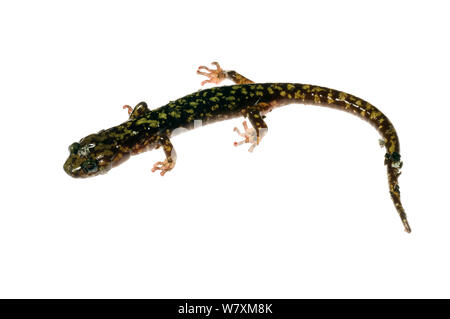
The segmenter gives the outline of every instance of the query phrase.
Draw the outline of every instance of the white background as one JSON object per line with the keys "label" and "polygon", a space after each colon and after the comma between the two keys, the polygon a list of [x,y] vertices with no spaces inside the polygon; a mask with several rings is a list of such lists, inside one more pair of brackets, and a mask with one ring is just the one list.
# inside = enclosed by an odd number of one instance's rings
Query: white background
{"label": "white background", "polygon": [[[449,9],[444,1],[278,1],[38,1],[1,2],[0,9],[0,95],[1,115],[0,297],[119,298],[243,298],[343,298],[450,297],[450,242],[448,117],[449,113]],[[268,115],[269,132],[253,154],[231,144],[238,138],[231,130],[241,124],[241,119],[218,123],[173,138],[178,157],[176,168],[164,177],[149,172],[153,164],[164,157],[160,150],[141,154],[103,176],[81,180],[68,177],[62,167],[72,143],[89,134],[125,121],[128,115],[121,105],[147,101],[152,109],[200,89],[201,77],[195,74],[196,66],[216,61],[258,82],[295,82],[316,84],[350,92],[375,104],[392,120],[400,137],[404,167],[400,181],[402,197],[413,232],[405,233],[388,193],[383,149],[379,149],[377,132],[368,124],[342,111],[294,104],[275,111]]]}

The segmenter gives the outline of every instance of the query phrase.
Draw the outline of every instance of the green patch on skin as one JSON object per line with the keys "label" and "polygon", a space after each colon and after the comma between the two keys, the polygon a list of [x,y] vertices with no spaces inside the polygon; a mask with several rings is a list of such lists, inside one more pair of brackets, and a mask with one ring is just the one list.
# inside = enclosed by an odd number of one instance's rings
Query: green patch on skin
{"label": "green patch on skin", "polygon": [[320,103],[321,102],[320,97],[318,94],[315,94],[314,97],[314,102],[316,103]]}
{"label": "green patch on skin", "polygon": [[212,106],[211,109],[212,111],[216,111],[215,110],[219,109],[220,106],[217,104],[216,104]]}
{"label": "green patch on skin", "polygon": [[274,94],[274,92],[272,88],[270,87],[268,87],[267,90],[269,93],[270,94]]}
{"label": "green patch on skin", "polygon": [[212,96],[209,100],[213,102],[218,102],[219,100],[219,98],[215,96],[213,98]]}
{"label": "green patch on skin", "polygon": [[389,148],[389,152],[394,152],[396,146],[396,142],[393,140],[390,141],[391,144]]}
{"label": "green patch on skin", "polygon": [[227,102],[228,101],[232,101],[235,100],[235,97],[233,96],[228,96],[230,97],[226,97]]}
{"label": "green patch on skin", "polygon": [[173,111],[168,114],[175,118],[180,118],[181,116],[182,115],[178,112],[174,111]]}
{"label": "green patch on skin", "polygon": [[296,99],[302,98],[300,99],[305,100],[305,94],[303,93],[299,90],[295,92],[294,97]]}
{"label": "green patch on skin", "polygon": [[[135,124],[140,125],[147,124],[151,127],[159,127],[160,122],[156,120],[151,120],[144,117],[145,118],[141,118],[135,122],[137,123]],[[132,131],[126,130],[124,130],[122,134],[130,134],[131,132]]]}
{"label": "green patch on skin", "polygon": [[343,92],[339,92],[338,100],[343,101],[345,101],[347,97],[347,94]]}
{"label": "green patch on skin", "polygon": [[150,127],[157,128],[155,127],[159,127],[159,121],[153,120],[149,120],[148,122]]}
{"label": "green patch on skin", "polygon": [[137,126],[138,125],[144,124],[148,123],[148,120],[146,118],[142,118],[136,121]]}
{"label": "green patch on skin", "polygon": [[323,88],[316,86],[312,88],[311,91],[312,92],[320,92],[325,91]]}
{"label": "green patch on skin", "polygon": [[377,112],[379,111],[375,112],[372,112],[370,116],[370,119],[377,119],[381,114],[381,112]]}
{"label": "green patch on skin", "polygon": [[185,112],[191,114],[195,113],[194,112],[194,110],[192,109],[186,109]]}
{"label": "green patch on skin", "polygon": [[327,100],[328,104],[332,104],[334,101],[332,92],[329,92],[327,96]]}
{"label": "green patch on skin", "polygon": [[290,84],[288,84],[287,87],[288,90],[292,90],[296,87],[294,85]]}
{"label": "green patch on skin", "polygon": [[167,114],[163,112],[162,112],[158,114],[158,117],[161,119],[167,119]]}

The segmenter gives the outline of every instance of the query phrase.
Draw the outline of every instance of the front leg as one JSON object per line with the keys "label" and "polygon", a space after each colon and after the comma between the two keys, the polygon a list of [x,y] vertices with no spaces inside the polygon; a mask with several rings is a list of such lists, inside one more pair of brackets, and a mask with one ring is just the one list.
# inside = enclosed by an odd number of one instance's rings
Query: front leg
{"label": "front leg", "polygon": [[172,170],[175,165],[176,161],[176,153],[174,148],[170,140],[167,136],[163,135],[162,135],[160,136],[159,136],[156,142],[157,143],[157,147],[156,148],[162,147],[166,157],[164,161],[156,162],[152,168],[152,172],[154,172],[158,170],[161,170],[160,176],[164,176],[168,171]]}
{"label": "front leg", "polygon": [[[212,70],[205,66],[200,66],[197,71],[197,74],[203,75],[209,78],[203,81],[201,85],[208,83],[220,84],[223,80],[228,79],[232,81],[237,84],[251,84],[255,82],[234,71],[226,71],[221,68],[218,62],[211,62],[216,68],[216,70]],[[203,69],[208,72],[199,71]]]}
{"label": "front leg", "polygon": [[128,105],[124,105],[123,108],[128,110],[129,117],[130,119],[134,119],[139,117],[145,114],[150,112],[150,110],[149,110],[146,102],[141,102],[137,104],[134,109],[130,106]]}

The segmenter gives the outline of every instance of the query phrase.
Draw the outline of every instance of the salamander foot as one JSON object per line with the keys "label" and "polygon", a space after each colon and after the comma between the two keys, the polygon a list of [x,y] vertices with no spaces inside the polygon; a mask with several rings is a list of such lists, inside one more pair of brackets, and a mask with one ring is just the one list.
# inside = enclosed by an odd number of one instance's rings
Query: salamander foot
{"label": "salamander foot", "polygon": [[246,121],[244,121],[242,125],[243,125],[244,129],[244,133],[241,133],[239,129],[236,126],[233,131],[237,132],[239,136],[244,137],[244,140],[239,142],[234,142],[234,146],[238,146],[243,144],[246,143],[250,143],[251,145],[249,149],[248,150],[249,152],[253,152],[254,148],[258,145],[258,138],[256,132],[256,131],[253,127],[249,128]]}
{"label": "salamander foot", "polygon": [[128,109],[128,115],[131,115],[132,111],[133,113],[133,108],[132,107],[128,105],[124,105],[123,108],[124,109]]}
{"label": "salamander foot", "polygon": [[[218,62],[212,62],[211,64],[215,66],[216,70],[209,69],[208,67],[204,66],[199,66],[197,72],[197,74],[203,75],[207,77],[209,78],[200,83],[202,86],[207,83],[211,83],[218,84],[220,83],[227,78],[227,74],[226,73],[220,66]],[[208,72],[205,72],[199,71],[203,69],[207,71]]]}
{"label": "salamander foot", "polygon": [[172,161],[173,162],[169,162],[167,159],[162,162],[160,161],[155,163],[152,169],[152,172],[154,172],[158,170],[161,170],[160,175],[163,176],[169,171],[172,170],[175,165],[176,164]]}

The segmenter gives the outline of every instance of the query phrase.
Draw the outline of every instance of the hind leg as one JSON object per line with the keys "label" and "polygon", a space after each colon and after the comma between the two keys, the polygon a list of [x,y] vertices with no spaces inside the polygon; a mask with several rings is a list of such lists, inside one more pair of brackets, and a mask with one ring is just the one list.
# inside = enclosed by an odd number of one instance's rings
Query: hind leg
{"label": "hind leg", "polygon": [[254,148],[258,145],[267,132],[268,128],[262,116],[258,110],[248,110],[247,116],[252,126],[249,128],[246,121],[243,122],[244,132],[245,133],[241,133],[239,129],[235,126],[234,131],[236,132],[245,139],[239,142],[234,142],[235,147],[246,143],[251,144],[251,145],[248,151],[253,153]]}
{"label": "hind leg", "polygon": [[[254,83],[254,82],[240,74],[235,71],[226,71],[221,68],[218,62],[211,62],[217,68],[214,70],[209,68],[205,66],[199,66],[199,67],[196,73],[208,77],[208,79],[203,81],[201,85],[208,83],[220,84],[223,80],[228,79],[232,81],[237,84],[250,84]],[[200,71],[204,69],[206,71]]]}

